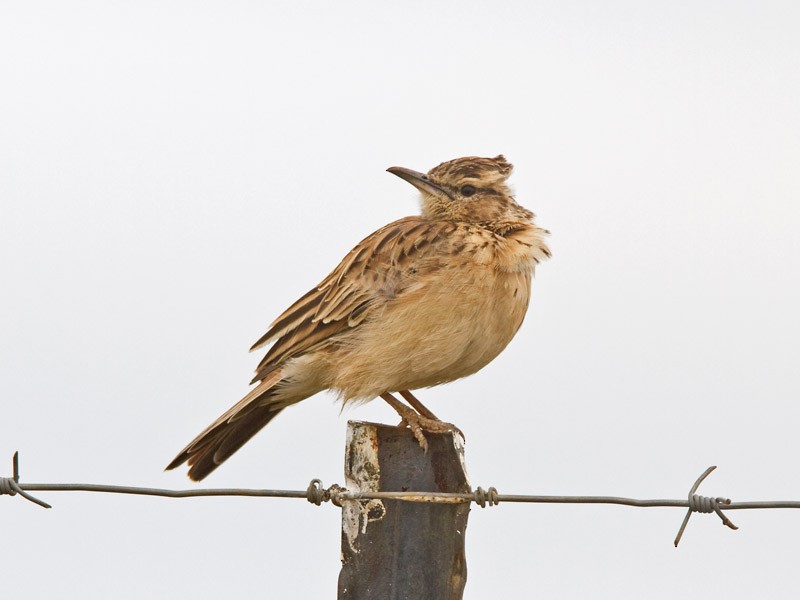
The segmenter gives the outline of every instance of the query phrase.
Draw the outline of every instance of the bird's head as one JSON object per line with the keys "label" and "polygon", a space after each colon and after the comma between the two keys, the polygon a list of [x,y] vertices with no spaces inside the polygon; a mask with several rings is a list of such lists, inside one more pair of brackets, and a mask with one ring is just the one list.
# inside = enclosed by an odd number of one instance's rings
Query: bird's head
{"label": "bird's head", "polygon": [[516,203],[506,183],[513,167],[501,154],[493,158],[465,157],[441,163],[426,174],[401,167],[392,167],[387,170],[415,186],[422,194],[422,214],[425,218],[449,220],[483,224],[489,227],[493,223],[524,220],[529,221],[534,217],[533,213]]}

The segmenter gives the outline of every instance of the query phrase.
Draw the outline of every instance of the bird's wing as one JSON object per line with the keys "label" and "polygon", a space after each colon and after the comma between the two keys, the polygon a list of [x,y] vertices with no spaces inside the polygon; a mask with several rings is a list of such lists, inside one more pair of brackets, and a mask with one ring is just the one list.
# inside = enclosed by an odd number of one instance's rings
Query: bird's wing
{"label": "bird's wing", "polygon": [[420,217],[408,217],[386,225],[357,244],[322,282],[299,299],[274,321],[267,332],[252,346],[251,351],[259,348],[271,341],[276,340],[258,366],[253,382],[260,380],[286,359],[300,355],[342,332],[356,327],[403,289],[404,274],[408,276],[410,257],[431,252],[440,240],[455,228],[455,223],[427,220]]}

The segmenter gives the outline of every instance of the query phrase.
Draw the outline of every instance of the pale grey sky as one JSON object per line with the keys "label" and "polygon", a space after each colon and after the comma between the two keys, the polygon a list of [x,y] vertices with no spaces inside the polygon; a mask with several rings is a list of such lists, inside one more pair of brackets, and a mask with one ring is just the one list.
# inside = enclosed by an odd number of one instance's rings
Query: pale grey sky
{"label": "pale grey sky", "polygon": [[[799,499],[800,339],[800,9],[795,2],[408,2],[392,5],[364,2],[1,2],[0,7],[0,415],[0,474],[10,475],[12,452],[21,451],[23,481],[108,483],[189,488],[183,472],[161,472],[177,451],[243,394],[259,357],[246,352],[273,318],[326,274],[357,241],[381,225],[417,211],[416,191],[383,170],[392,164],[423,170],[456,156],[505,154],[514,165],[516,197],[550,230],[553,258],[538,269],[531,308],[519,335],[497,360],[472,378],[418,394],[436,413],[465,430],[471,483],[508,493],[597,494],[679,498],[708,465],[719,464],[700,492],[740,500]],[[55,507],[48,512],[16,498],[0,498],[4,538],[0,559],[4,594],[29,598],[253,597],[333,598],[339,567],[339,513],[289,500],[219,499],[174,500],[98,495],[41,493]],[[468,598],[664,598],[705,596],[795,598],[800,511],[740,511],[730,514],[740,531],[728,531],[714,517],[694,516],[679,550],[671,547],[683,510],[606,507],[504,505],[472,513],[467,534]],[[340,413],[330,396],[320,395],[285,413],[205,482],[210,486],[304,488],[312,477],[341,483],[346,419],[397,421],[382,401]]]}

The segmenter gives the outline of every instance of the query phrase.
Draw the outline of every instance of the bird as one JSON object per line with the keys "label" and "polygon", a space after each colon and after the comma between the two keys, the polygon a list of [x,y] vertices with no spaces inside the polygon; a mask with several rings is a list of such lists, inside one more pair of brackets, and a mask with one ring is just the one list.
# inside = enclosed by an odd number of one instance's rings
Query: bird
{"label": "bird", "polygon": [[545,240],[549,232],[534,224],[534,213],[517,203],[506,181],[514,168],[502,154],[491,158],[468,156],[444,162],[424,173],[401,167],[386,169],[420,191],[420,213],[385,225],[358,243],[330,274],[282,313],[250,350],[254,351],[272,343],[256,370],[255,387],[186,446],[166,468],[171,470],[187,462],[189,478],[197,482],[205,478],[286,408],[326,389],[335,392],[344,404],[364,402],[381,396],[402,418],[400,425],[411,429],[424,451],[428,448],[423,431],[458,431],[452,424],[441,421],[410,392],[443,384],[475,373],[499,355],[518,331],[527,312],[535,266],[551,255]]}

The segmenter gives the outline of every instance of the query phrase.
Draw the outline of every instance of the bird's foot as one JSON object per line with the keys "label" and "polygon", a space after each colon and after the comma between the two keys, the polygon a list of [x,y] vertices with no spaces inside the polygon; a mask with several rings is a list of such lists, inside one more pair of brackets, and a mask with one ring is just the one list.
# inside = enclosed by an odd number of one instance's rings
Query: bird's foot
{"label": "bird's foot", "polygon": [[402,391],[401,394],[407,399],[420,405],[425,414],[421,414],[398,400],[388,392],[381,394],[381,398],[394,408],[401,417],[401,421],[398,427],[409,427],[425,453],[428,449],[428,443],[423,432],[440,433],[455,432],[464,439],[464,435],[455,425],[442,421],[436,417],[407,391]]}
{"label": "bird's foot", "polygon": [[423,432],[438,433],[456,433],[464,439],[464,436],[460,429],[454,425],[437,419],[431,419],[417,413],[409,408],[407,414],[401,414],[402,418],[397,427],[409,427],[417,441],[425,454],[428,450],[428,442]]}

